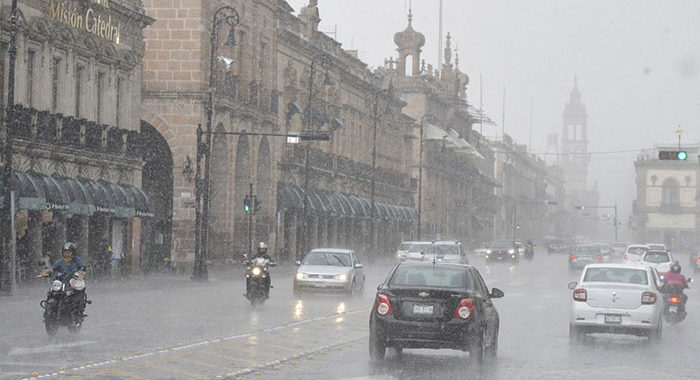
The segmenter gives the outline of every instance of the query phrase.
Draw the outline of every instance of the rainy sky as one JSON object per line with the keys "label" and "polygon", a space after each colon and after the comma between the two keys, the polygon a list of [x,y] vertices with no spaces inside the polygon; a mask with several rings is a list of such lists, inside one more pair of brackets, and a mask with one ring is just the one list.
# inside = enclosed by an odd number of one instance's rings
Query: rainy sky
{"label": "rainy sky", "polygon": [[[547,147],[546,134],[561,133],[563,109],[576,75],[588,112],[589,152],[634,151],[614,154],[593,154],[589,174],[589,186],[598,181],[602,203],[619,202],[623,214],[630,214],[635,191],[633,163],[639,149],[652,147],[654,143],[676,143],[678,125],[683,129],[682,142],[700,143],[700,0],[655,1],[649,0],[537,0],[443,0],[443,33],[452,33],[452,47],[459,50],[460,68],[469,75],[468,101],[478,106],[480,92],[479,77],[482,76],[484,109],[499,126],[483,128],[486,136],[500,135],[503,116],[503,92],[506,87],[505,131],[521,143],[528,144],[531,101],[533,105],[532,152],[543,153]],[[397,57],[392,35],[406,27],[407,0],[320,0],[321,31],[329,32],[337,31],[337,39],[347,49],[358,49],[360,58],[371,66],[382,65],[386,57]],[[414,28],[427,36],[422,58],[437,66],[439,0],[413,0]],[[287,0],[297,13],[308,0]]]}

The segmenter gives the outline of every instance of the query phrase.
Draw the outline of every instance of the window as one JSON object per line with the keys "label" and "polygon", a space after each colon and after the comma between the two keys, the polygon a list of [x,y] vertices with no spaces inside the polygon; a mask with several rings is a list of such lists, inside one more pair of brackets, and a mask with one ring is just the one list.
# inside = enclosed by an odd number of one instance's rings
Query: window
{"label": "window", "polygon": [[449,288],[473,288],[473,283],[465,267],[440,266],[424,265],[401,265],[396,270],[390,282],[390,286],[407,287],[426,287]]}
{"label": "window", "polygon": [[647,285],[648,283],[647,270],[622,268],[588,268],[583,278],[583,282],[606,282],[619,283],[632,284]]}
{"label": "window", "polygon": [[27,74],[26,81],[27,79],[26,85],[27,97],[26,101],[28,109],[33,107],[33,92],[34,64],[36,55],[35,51],[29,50],[27,57]]}
{"label": "window", "polygon": [[[6,105],[5,96],[5,52],[6,46],[0,43],[0,110],[5,110],[5,103]],[[4,112],[0,112],[0,123],[4,116]]]}
{"label": "window", "polygon": [[97,85],[96,104],[96,120],[99,125],[103,122],[102,118],[103,118],[102,112],[103,108],[103,103],[102,105],[104,94],[103,95],[104,89],[105,72],[97,72],[97,80],[96,87]]}
{"label": "window", "polygon": [[52,90],[51,97],[52,95],[51,108],[52,112],[56,113],[58,110],[60,79],[60,72],[62,60],[60,57],[53,57],[52,74]]}
{"label": "window", "polygon": [[76,66],[75,75],[75,117],[80,119],[81,115],[82,90],[83,76],[84,68],[81,64]]}
{"label": "window", "polygon": [[663,205],[680,205],[680,192],[679,185],[678,181],[674,178],[667,178],[663,183],[662,187],[663,199]]}
{"label": "window", "polygon": [[116,80],[116,103],[115,107],[116,117],[116,126],[119,127],[120,125],[121,102],[122,82],[121,78],[118,77]]}

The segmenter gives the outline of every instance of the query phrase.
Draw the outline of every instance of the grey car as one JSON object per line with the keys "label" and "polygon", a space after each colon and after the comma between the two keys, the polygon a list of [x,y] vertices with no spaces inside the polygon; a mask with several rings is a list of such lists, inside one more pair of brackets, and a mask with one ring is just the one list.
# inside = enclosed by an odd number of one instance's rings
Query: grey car
{"label": "grey car", "polygon": [[363,294],[365,286],[365,276],[362,265],[354,251],[346,249],[328,248],[319,248],[311,251],[301,261],[297,261],[298,268],[293,278],[293,289],[295,297],[304,292],[344,293],[348,295]]}

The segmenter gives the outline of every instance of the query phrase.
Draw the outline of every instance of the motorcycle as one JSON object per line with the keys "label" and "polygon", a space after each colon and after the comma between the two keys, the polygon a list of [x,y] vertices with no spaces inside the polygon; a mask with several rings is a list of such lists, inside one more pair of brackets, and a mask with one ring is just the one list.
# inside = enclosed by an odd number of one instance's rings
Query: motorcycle
{"label": "motorcycle", "polygon": [[534,256],[534,246],[530,247],[526,247],[525,249],[524,256],[526,259],[530,261],[533,260]]}
{"label": "motorcycle", "polygon": [[[39,304],[44,310],[43,317],[46,331],[49,336],[54,337],[60,326],[66,326],[69,331],[75,333],[80,331],[84,318],[87,316],[84,312],[87,304],[91,304],[93,302],[87,299],[86,290],[86,284],[84,277],[86,272],[81,269],[70,275],[65,275],[61,273],[57,273],[47,292],[47,298]],[[49,273],[37,277],[50,277]]]}
{"label": "motorcycle", "polygon": [[244,296],[250,301],[253,306],[264,303],[265,300],[269,298],[269,292],[271,287],[268,269],[270,267],[276,266],[276,264],[265,258],[261,257],[256,257],[249,261],[245,255],[246,260],[244,262],[246,265],[246,293]]}
{"label": "motorcycle", "polygon": [[[686,297],[682,289],[674,289],[671,291],[664,293],[664,307],[663,316],[666,323],[675,324],[679,323],[685,319],[687,315],[685,304],[686,302]],[[693,278],[690,278],[686,281],[689,283],[693,282]]]}

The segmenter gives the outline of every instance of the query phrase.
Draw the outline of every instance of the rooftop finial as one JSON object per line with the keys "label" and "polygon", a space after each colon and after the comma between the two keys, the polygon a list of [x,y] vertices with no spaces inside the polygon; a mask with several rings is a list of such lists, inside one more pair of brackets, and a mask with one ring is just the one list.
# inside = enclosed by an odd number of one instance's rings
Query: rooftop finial
{"label": "rooftop finial", "polygon": [[409,1],[409,5],[408,20],[409,24],[411,24],[413,16],[412,15],[412,4],[410,0]]}

